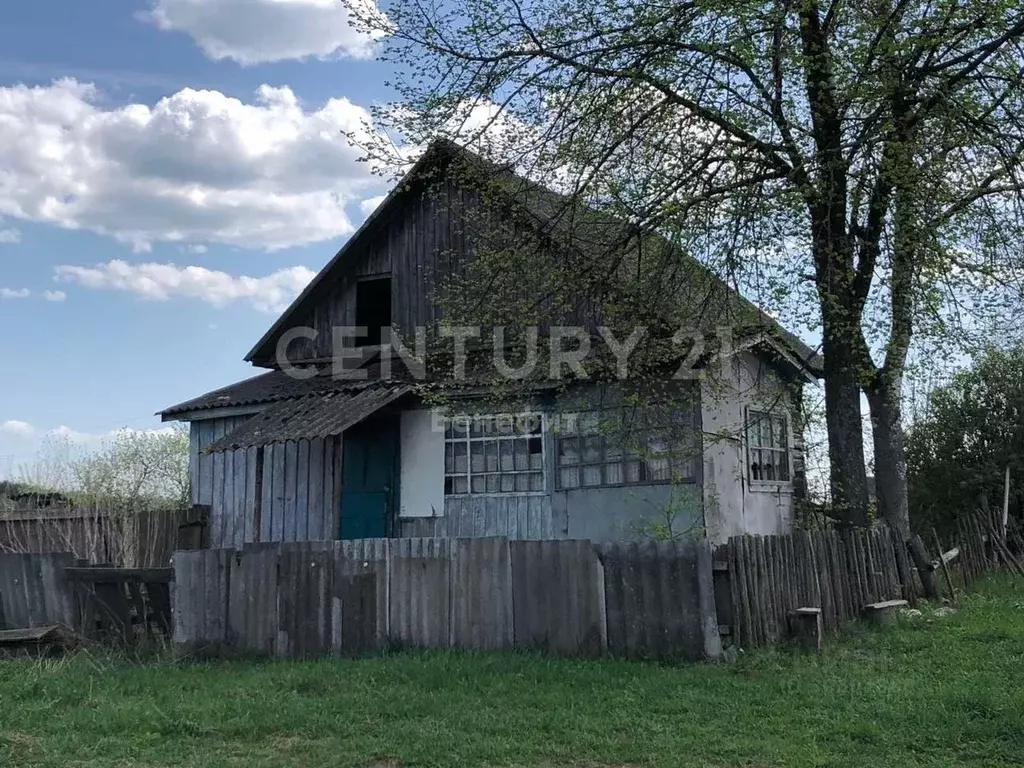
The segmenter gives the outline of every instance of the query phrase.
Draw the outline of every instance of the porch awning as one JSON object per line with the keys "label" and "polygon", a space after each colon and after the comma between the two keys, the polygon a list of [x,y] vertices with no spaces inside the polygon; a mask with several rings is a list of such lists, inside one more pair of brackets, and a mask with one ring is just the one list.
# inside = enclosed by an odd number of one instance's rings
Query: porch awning
{"label": "porch awning", "polygon": [[406,384],[383,384],[375,386],[371,385],[357,392],[334,392],[289,399],[272,404],[208,447],[204,452],[213,453],[264,445],[277,442],[293,441],[338,435],[374,414],[379,410],[411,392],[413,386]]}

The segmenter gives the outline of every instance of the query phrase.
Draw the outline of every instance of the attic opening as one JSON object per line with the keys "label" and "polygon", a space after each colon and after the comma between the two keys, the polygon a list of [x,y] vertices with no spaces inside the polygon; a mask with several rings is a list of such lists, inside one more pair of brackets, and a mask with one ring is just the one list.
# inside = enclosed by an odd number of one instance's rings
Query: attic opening
{"label": "attic opening", "polygon": [[356,297],[355,320],[356,327],[366,327],[366,334],[356,337],[356,346],[377,346],[381,344],[382,336],[382,328],[391,326],[391,277],[376,278],[360,280],[356,285]]}

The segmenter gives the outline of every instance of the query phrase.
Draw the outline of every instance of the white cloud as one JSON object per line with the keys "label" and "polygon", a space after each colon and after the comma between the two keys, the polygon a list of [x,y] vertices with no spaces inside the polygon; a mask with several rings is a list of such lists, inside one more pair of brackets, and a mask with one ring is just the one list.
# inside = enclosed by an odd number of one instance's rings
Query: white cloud
{"label": "white cloud", "polygon": [[30,424],[24,421],[16,420],[8,420],[0,424],[0,432],[17,437],[30,437],[35,434],[35,428]]}
{"label": "white cloud", "polygon": [[63,291],[55,290],[46,290],[36,293],[26,288],[16,289],[4,288],[0,288],[0,299],[25,299],[35,296],[51,302],[63,302],[67,297]]}
{"label": "white cloud", "polygon": [[[244,65],[308,57],[329,58],[340,55],[362,58],[372,55],[374,37],[353,28],[347,3],[342,0],[155,0],[152,9],[142,16],[163,29],[183,32],[189,35],[208,57],[215,60],[232,59]],[[355,0],[354,4],[357,14],[381,14],[372,0]]]}
{"label": "white cloud", "polygon": [[116,259],[106,263],[88,267],[64,265],[55,268],[56,279],[79,284],[89,288],[118,290],[132,293],[144,299],[162,301],[175,297],[195,298],[219,306],[235,301],[246,301],[259,310],[276,313],[283,310],[316,274],[313,270],[300,266],[282,269],[264,277],[237,276],[196,266],[179,267],[173,264],[148,263],[133,265]]}
{"label": "white cloud", "polygon": [[384,195],[379,195],[364,200],[360,202],[360,209],[364,216],[369,216],[384,200],[386,196]]}
{"label": "white cloud", "polygon": [[21,234],[19,230],[14,228],[8,228],[4,229],[0,229],[0,244],[18,244],[21,240]]}
{"label": "white cloud", "polygon": [[361,152],[349,146],[340,131],[362,132],[369,112],[343,98],[330,100],[315,110],[307,110],[288,87],[262,86],[249,104],[216,91],[184,89],[150,106],[136,103],[108,109],[93,86],[66,79],[46,87],[0,86],[0,216],[50,223],[69,229],[86,229],[114,237],[144,252],[156,240],[194,245],[209,242],[271,250],[339,237],[354,230],[344,208],[378,186],[370,167],[357,161]]}

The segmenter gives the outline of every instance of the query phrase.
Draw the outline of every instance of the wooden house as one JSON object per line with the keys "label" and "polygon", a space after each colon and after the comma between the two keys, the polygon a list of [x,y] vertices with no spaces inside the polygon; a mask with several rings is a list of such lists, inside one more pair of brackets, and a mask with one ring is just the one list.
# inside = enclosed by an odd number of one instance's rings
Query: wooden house
{"label": "wooden house", "polygon": [[[780,533],[789,529],[801,487],[802,457],[796,407],[802,383],[820,376],[820,359],[806,346],[707,273],[696,269],[672,287],[669,301],[674,309],[701,308],[692,318],[702,328],[728,327],[728,343],[696,360],[701,375],[670,383],[671,406],[631,398],[617,381],[532,379],[515,410],[480,386],[453,385],[443,407],[425,393],[423,376],[393,375],[394,354],[378,330],[390,328],[407,340],[421,327],[436,332],[446,319],[442,297],[454,276],[465,275],[494,230],[534,243],[554,260],[578,254],[610,221],[591,212],[568,223],[561,197],[503,170],[496,174],[503,195],[501,206],[493,207],[465,169],[487,165],[453,144],[436,142],[247,355],[245,359],[266,372],[163,410],[162,419],[191,422],[192,500],[210,507],[210,544],[236,547],[252,542],[407,536],[495,536],[608,540],[681,535],[704,530],[716,542],[739,532]],[[556,323],[581,325],[591,332],[604,321],[585,288],[540,329],[547,338]],[[356,360],[339,376],[337,328],[368,328],[348,335],[344,356]],[[528,292],[536,275],[523,274],[508,283]],[[623,429],[606,430],[609,418]]]}

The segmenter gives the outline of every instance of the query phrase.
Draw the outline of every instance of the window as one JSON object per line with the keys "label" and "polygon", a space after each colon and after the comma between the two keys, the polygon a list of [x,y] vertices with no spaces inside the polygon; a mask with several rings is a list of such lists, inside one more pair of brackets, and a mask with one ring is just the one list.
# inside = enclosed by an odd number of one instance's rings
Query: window
{"label": "window", "polygon": [[749,409],[747,422],[748,454],[750,473],[750,480],[756,482],[785,482],[791,480],[789,460],[788,429],[787,422],[784,416]]}
{"label": "window", "polygon": [[559,419],[559,430],[556,439],[556,471],[557,487],[561,489],[696,481],[697,444],[692,411],[686,409],[650,407],[642,409],[615,409],[566,415]]}
{"label": "window", "polygon": [[545,491],[544,472],[543,419],[541,414],[506,414],[479,416],[458,416],[445,420],[445,495],[502,494],[541,492]]}
{"label": "window", "polygon": [[366,334],[356,338],[355,346],[376,346],[381,344],[381,328],[391,326],[391,278],[376,278],[357,281],[356,286],[355,326],[366,328]]}

